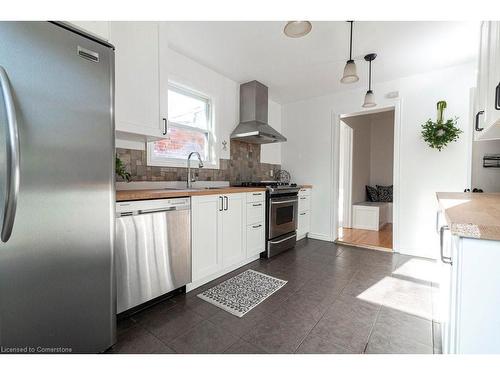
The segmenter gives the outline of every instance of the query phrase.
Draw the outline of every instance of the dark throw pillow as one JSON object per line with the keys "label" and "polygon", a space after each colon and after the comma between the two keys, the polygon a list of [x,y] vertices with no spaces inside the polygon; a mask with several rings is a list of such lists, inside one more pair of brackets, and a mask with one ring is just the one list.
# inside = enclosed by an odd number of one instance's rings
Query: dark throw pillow
{"label": "dark throw pillow", "polygon": [[393,202],[393,185],[388,186],[384,186],[376,185],[377,190],[380,203],[381,202]]}
{"label": "dark throw pillow", "polygon": [[378,202],[379,200],[379,194],[376,188],[366,185],[366,191],[369,201],[374,202]]}

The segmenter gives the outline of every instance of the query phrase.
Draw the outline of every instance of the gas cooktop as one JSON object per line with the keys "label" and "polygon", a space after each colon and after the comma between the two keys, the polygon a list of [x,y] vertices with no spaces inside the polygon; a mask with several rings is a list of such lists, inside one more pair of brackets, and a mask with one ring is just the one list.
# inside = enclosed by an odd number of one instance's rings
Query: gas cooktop
{"label": "gas cooktop", "polygon": [[266,187],[268,192],[272,195],[282,193],[298,193],[299,189],[296,183],[288,183],[277,181],[257,181],[259,182],[253,181],[255,182],[243,182],[238,186],[245,187]]}
{"label": "gas cooktop", "polygon": [[292,184],[278,181],[261,181],[255,182],[243,182],[239,185],[245,187],[274,187],[272,188],[281,187],[297,187],[297,184],[293,183]]}

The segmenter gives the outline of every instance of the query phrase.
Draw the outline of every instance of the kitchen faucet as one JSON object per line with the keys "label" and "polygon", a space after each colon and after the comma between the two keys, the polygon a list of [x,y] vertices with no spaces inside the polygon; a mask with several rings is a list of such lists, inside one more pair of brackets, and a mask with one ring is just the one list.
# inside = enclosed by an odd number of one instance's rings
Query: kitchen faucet
{"label": "kitchen faucet", "polygon": [[199,163],[198,167],[201,168],[204,166],[200,155],[198,152],[191,152],[188,157],[187,160],[187,166],[188,170],[187,179],[187,187],[188,189],[192,188],[192,182],[193,182],[197,181],[195,179],[191,177],[191,169],[190,160],[193,154],[197,156]]}

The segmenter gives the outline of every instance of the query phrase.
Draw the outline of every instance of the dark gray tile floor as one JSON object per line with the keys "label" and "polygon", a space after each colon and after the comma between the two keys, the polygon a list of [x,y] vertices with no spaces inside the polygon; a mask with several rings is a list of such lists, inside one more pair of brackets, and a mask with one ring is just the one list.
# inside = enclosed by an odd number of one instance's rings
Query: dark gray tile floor
{"label": "dark gray tile floor", "polygon": [[[207,284],[187,294],[170,299],[118,323],[118,343],[108,351],[114,353],[226,353],[230,354],[301,353],[441,353],[439,323],[433,321],[436,281],[435,262],[424,259],[339,245],[318,240],[306,239],[298,242],[296,248],[268,260],[258,260]],[[243,317],[238,318],[196,297],[201,292],[249,268],[286,280],[286,285]]]}

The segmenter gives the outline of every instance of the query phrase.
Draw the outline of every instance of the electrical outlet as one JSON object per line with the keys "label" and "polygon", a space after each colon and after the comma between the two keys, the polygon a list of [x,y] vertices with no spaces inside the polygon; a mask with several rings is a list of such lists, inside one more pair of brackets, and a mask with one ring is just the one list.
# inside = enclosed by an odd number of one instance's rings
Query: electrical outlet
{"label": "electrical outlet", "polygon": [[270,171],[270,175],[272,178],[274,174],[274,170],[271,169]]}

